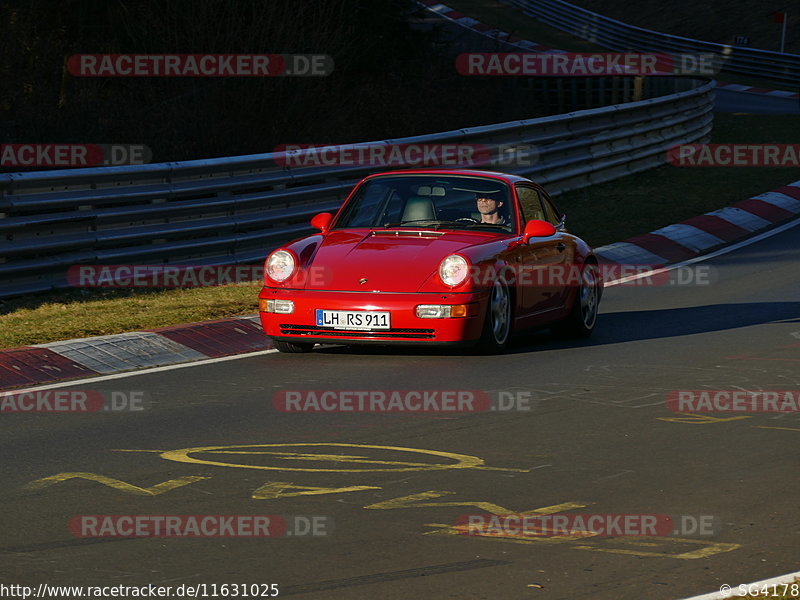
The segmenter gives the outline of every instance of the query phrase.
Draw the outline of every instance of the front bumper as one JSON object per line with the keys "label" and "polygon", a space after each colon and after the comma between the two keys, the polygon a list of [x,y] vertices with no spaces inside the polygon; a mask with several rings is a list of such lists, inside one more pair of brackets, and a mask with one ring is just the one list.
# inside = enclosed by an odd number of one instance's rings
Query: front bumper
{"label": "front bumper", "polygon": [[[326,343],[443,344],[473,343],[480,339],[488,294],[484,292],[455,294],[451,293],[419,294],[356,292],[335,292],[324,290],[298,290],[264,287],[259,295],[260,299],[281,299],[294,301],[294,310],[293,314],[259,313],[263,329],[268,336],[285,341]],[[390,315],[390,330],[352,331],[318,326],[316,320],[316,309],[337,310],[361,310],[388,311]],[[419,304],[469,304],[468,316],[455,318],[427,319],[416,317],[415,310]]]}

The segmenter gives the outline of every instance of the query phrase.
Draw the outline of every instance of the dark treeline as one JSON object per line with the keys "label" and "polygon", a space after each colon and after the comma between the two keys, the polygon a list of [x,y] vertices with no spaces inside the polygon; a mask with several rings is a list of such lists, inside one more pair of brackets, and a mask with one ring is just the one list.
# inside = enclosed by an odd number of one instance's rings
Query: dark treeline
{"label": "dark treeline", "polygon": [[[419,9],[411,0],[171,0],[144,3],[132,0],[33,0],[27,2],[0,1],[0,143],[144,143],[152,149],[154,162],[264,152],[284,143],[341,143],[420,134],[537,115],[534,106],[518,94],[503,94],[497,79],[459,77],[453,66],[454,50],[441,43],[437,29],[414,27],[410,24]],[[198,78],[157,77],[83,78],[70,76],[64,67],[67,56],[85,53],[217,53],[317,53],[333,56],[336,71],[328,77]]]}

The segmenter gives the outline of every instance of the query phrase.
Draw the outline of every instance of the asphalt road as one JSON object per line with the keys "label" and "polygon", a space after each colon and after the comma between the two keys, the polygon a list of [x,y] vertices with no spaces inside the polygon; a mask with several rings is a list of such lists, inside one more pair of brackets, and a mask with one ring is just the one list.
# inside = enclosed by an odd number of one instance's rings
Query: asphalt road
{"label": "asphalt road", "polygon": [[[142,412],[62,415],[3,414],[0,423],[0,532],[0,584],[99,585],[277,583],[284,595],[323,598],[525,599],[529,598],[672,599],[798,570],[800,415],[680,415],[664,407],[665,394],[678,389],[800,390],[800,252],[797,227],[701,264],[714,267],[714,284],[703,286],[617,287],[606,289],[599,328],[590,342],[562,341],[541,333],[515,343],[510,354],[495,357],[453,356],[438,352],[320,349],[309,355],[267,354],[98,382],[79,382],[62,389],[147,390],[154,402]],[[546,507],[563,513],[664,514],[713,517],[720,530],[709,536],[550,538],[479,537],[452,534],[460,514],[522,512]],[[315,515],[328,517],[330,535],[308,538],[83,539],[72,536],[66,524],[73,515]],[[275,390],[354,389],[482,390],[532,399],[530,411],[463,414],[285,414],[271,406]],[[207,450],[163,455],[156,452],[200,447]],[[118,481],[92,481],[98,474]]]}

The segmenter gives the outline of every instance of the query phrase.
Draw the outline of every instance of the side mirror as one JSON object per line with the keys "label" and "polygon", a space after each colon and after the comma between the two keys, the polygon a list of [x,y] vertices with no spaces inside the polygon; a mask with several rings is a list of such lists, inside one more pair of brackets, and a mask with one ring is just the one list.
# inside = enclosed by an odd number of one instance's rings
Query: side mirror
{"label": "side mirror", "polygon": [[524,229],[523,238],[524,243],[528,243],[531,238],[538,237],[548,237],[556,234],[556,229],[553,225],[545,221],[535,219],[527,222]]}
{"label": "side mirror", "polygon": [[310,222],[311,226],[317,229],[321,230],[322,233],[326,233],[329,229],[329,227],[333,217],[330,213],[319,213],[312,218]]}

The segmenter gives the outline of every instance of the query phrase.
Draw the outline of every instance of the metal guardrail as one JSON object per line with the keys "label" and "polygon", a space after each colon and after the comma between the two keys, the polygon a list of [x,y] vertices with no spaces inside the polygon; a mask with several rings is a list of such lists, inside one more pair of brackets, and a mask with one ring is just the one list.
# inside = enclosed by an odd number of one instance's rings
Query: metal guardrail
{"label": "metal guardrail", "polygon": [[526,14],[540,21],[576,36],[616,51],[638,51],[678,53],[713,53],[721,55],[724,60],[722,70],[750,76],[763,77],[797,86],[800,81],[800,55],[702,41],[658,32],[630,25],[590,11],[561,0],[502,0],[508,4],[518,7]]}
{"label": "metal guardrail", "polygon": [[[136,166],[0,174],[0,297],[10,297],[67,286],[66,271],[75,264],[162,264],[209,265],[250,263],[262,260],[270,249],[287,240],[309,233],[309,218],[319,212],[336,210],[352,187],[363,175],[380,170],[372,166],[286,168],[277,163],[274,153]],[[537,180],[554,193],[580,188],[664,164],[668,145],[706,141],[712,125],[713,94],[711,81],[687,78],[644,78],[635,83],[630,77],[601,78],[541,79],[526,82],[542,94],[606,105],[611,98],[622,103],[546,117],[377,142],[372,144],[481,144],[495,151],[510,145],[532,145],[538,158],[532,164],[506,168],[496,162],[482,167],[519,173]],[[638,92],[647,99],[629,102]]]}

